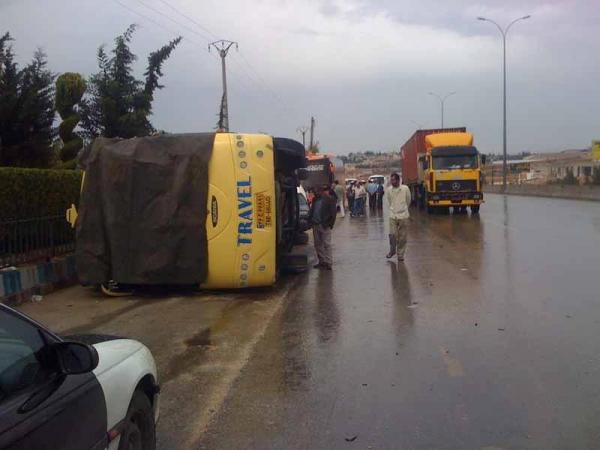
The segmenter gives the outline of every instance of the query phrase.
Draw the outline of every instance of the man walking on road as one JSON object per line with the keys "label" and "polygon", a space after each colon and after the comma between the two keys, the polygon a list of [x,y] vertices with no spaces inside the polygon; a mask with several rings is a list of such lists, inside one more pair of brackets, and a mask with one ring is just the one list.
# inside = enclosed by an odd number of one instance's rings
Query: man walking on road
{"label": "man walking on road", "polygon": [[407,240],[407,233],[409,214],[409,206],[411,202],[411,194],[407,185],[400,184],[400,178],[398,173],[393,173],[390,178],[391,186],[387,189],[386,196],[389,209],[389,236],[390,250],[386,257],[388,259],[397,254],[398,261],[404,261],[404,257]]}
{"label": "man walking on road", "polygon": [[336,179],[334,183],[335,183],[334,191],[337,197],[337,207],[338,209],[339,207],[340,215],[343,219],[345,216],[345,206],[344,206],[346,194],[345,196],[345,189],[340,185],[338,180]]}
{"label": "man walking on road", "polygon": [[318,262],[314,267],[328,270],[332,270],[332,256],[331,239],[332,231],[336,218],[336,202],[328,186],[316,188],[316,196],[310,210],[309,217],[312,224],[314,242],[315,250],[317,254]]}

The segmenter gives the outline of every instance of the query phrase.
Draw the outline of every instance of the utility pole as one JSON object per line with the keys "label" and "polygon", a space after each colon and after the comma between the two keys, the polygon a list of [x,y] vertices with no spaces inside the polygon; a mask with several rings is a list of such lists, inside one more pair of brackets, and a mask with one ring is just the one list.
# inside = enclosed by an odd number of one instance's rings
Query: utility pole
{"label": "utility pole", "polygon": [[527,15],[518,18],[509,23],[507,27],[503,29],[499,24],[492,20],[484,17],[477,17],[477,20],[490,22],[496,26],[502,35],[503,49],[503,186],[502,191],[506,193],[507,181],[507,130],[506,86],[506,37],[508,32],[512,25],[519,21],[529,19],[531,15]]}
{"label": "utility pole", "polygon": [[451,96],[455,94],[456,94],[456,92],[452,92],[442,97],[436,93],[430,92],[428,94],[436,97],[440,100],[441,108],[441,127],[443,130],[444,126],[444,104],[446,99]]}
{"label": "utility pole", "polygon": [[310,140],[309,151],[312,151],[314,142],[314,135],[315,121],[314,117],[311,116],[310,133]]}
{"label": "utility pole", "polygon": [[222,82],[223,90],[220,113],[219,129],[220,128],[225,131],[229,131],[228,99],[227,94],[226,65],[225,59],[230,48],[235,45],[236,51],[238,48],[237,42],[225,40],[220,40],[211,43],[207,46],[210,53],[211,46],[215,48],[221,57],[222,69]]}
{"label": "utility pole", "polygon": [[308,127],[306,126],[300,126],[302,127],[298,127],[296,131],[302,135],[302,142],[305,149],[306,149],[305,137],[307,130],[308,132]]}

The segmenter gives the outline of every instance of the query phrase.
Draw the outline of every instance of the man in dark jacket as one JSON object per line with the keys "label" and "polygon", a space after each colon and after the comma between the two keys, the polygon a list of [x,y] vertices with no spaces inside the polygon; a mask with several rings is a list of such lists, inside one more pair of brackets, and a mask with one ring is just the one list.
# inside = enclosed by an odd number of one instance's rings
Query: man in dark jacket
{"label": "man in dark jacket", "polygon": [[332,259],[331,236],[332,231],[336,218],[336,200],[333,195],[329,186],[323,186],[316,189],[316,197],[311,206],[309,215],[312,226],[315,250],[317,254],[318,262],[314,267],[328,270],[332,270]]}

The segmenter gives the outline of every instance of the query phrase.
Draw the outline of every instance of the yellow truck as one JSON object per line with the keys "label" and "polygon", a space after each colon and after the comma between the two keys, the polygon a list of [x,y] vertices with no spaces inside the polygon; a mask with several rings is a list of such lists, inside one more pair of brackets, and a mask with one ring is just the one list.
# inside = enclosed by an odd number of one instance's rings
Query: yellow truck
{"label": "yellow truck", "polygon": [[419,130],[401,147],[403,182],[409,186],[415,203],[429,212],[433,212],[437,210],[448,211],[451,206],[455,212],[464,212],[468,206],[473,214],[479,213],[480,205],[484,202],[482,190],[482,166],[485,162],[485,156],[480,154],[473,144],[473,137],[464,127],[453,129]]}
{"label": "yellow truck", "polygon": [[302,144],[292,140],[260,134],[220,133],[177,134],[128,139],[97,139],[89,153],[81,158],[85,173],[79,209],[72,207],[66,217],[77,229],[76,257],[79,277],[84,284],[100,284],[107,295],[127,292],[137,285],[196,285],[202,288],[240,288],[272,285],[289,257],[300,222],[297,189],[300,179],[305,177],[306,160]]}

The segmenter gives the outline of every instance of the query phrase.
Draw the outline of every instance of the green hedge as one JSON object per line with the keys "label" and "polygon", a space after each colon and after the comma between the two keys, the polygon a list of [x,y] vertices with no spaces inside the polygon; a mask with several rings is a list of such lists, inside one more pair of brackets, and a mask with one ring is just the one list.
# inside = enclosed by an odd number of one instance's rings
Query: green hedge
{"label": "green hedge", "polygon": [[6,167],[0,167],[0,220],[15,219],[27,219],[31,218],[64,214],[66,209],[72,204],[78,204],[82,172],[70,170],[59,170],[29,169]]}

